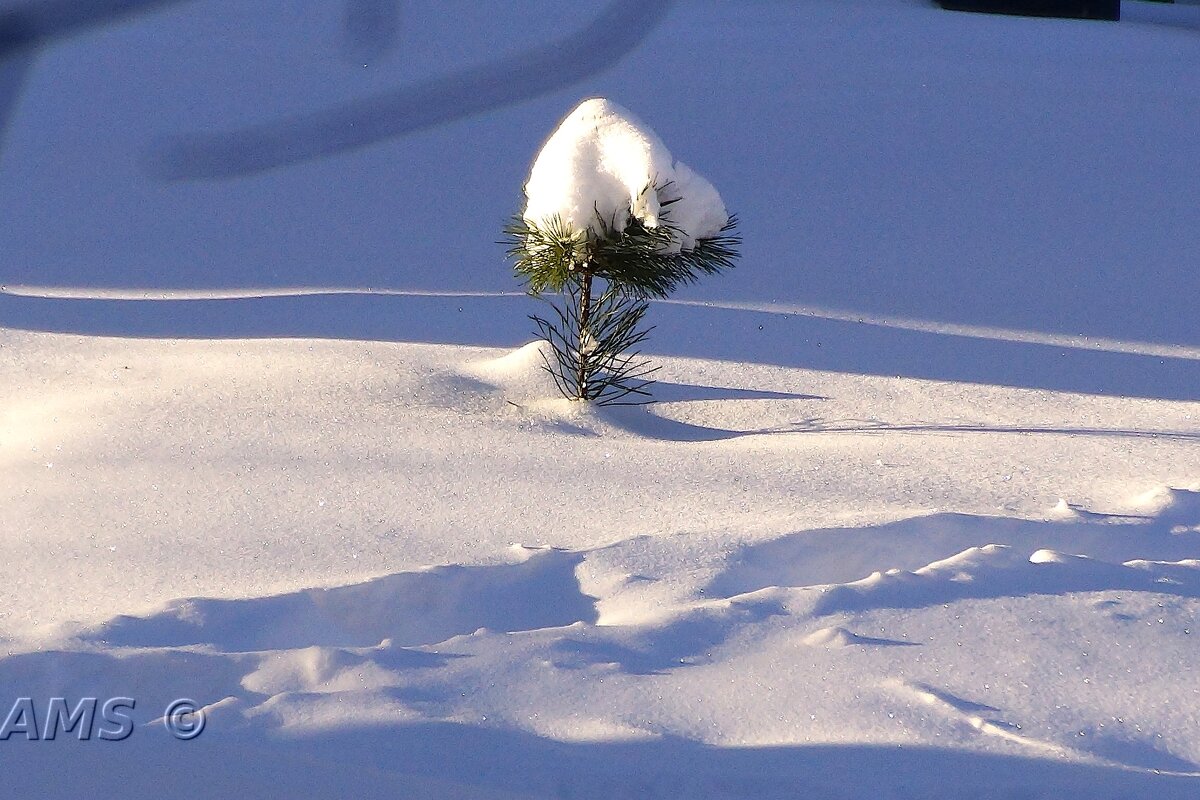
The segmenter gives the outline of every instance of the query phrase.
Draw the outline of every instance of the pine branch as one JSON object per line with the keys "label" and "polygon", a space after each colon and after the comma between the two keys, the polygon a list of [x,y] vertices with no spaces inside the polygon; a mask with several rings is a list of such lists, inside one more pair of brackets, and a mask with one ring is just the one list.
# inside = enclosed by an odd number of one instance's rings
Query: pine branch
{"label": "pine branch", "polygon": [[[503,243],[516,275],[531,296],[545,298],[553,311],[552,318],[531,316],[541,338],[550,344],[550,356],[542,351],[542,367],[550,373],[559,392],[565,397],[593,402],[599,405],[631,405],[649,402],[653,374],[658,369],[636,349],[646,340],[653,327],[641,328],[651,298],[664,298],[680,286],[733,267],[741,244],[736,215],[714,236],[697,239],[689,250],[678,248],[683,232],[671,222],[671,206],[682,198],[669,196],[670,183],[648,185],[646,190],[659,193],[660,222],[653,228],[634,217],[620,227],[616,219],[604,219],[596,208],[595,223],[583,230],[574,229],[558,216],[537,223],[515,215],[505,227]],[[593,297],[592,284],[598,279],[605,287],[598,297]],[[543,296],[548,292],[556,294],[558,303]]]}
{"label": "pine branch", "polygon": [[701,277],[732,268],[739,255],[741,237],[736,232],[738,218],[734,214],[716,235],[697,239],[692,248],[670,252],[682,237],[681,231],[670,222],[669,206],[673,201],[667,200],[660,204],[664,209],[657,227],[650,228],[635,217],[619,230],[613,220],[605,220],[597,214],[595,227],[580,231],[573,229],[557,216],[540,223],[514,216],[504,230],[508,258],[512,261],[516,275],[534,296],[547,291],[562,292],[569,281],[588,274],[621,286],[629,293],[645,298],[665,298],[679,286],[696,282]]}
{"label": "pine branch", "polygon": [[592,297],[589,306],[590,319],[585,327],[581,317],[582,283],[571,282],[559,301],[546,300],[553,312],[554,319],[537,316],[530,317],[537,327],[540,337],[550,344],[550,355],[542,352],[543,368],[550,373],[559,392],[570,399],[588,400],[599,405],[645,403],[650,396],[647,389],[654,381],[646,379],[657,369],[634,348],[645,340],[652,328],[639,327],[648,309],[647,302],[627,294],[615,285],[608,285],[599,297]]}

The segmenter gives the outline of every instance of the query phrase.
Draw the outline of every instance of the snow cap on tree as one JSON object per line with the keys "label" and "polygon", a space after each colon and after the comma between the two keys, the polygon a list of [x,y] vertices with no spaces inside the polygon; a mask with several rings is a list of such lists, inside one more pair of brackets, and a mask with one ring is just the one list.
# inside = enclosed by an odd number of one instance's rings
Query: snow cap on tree
{"label": "snow cap on tree", "polygon": [[560,294],[560,302],[549,301],[553,317],[531,316],[550,348],[543,352],[544,365],[565,397],[605,405],[649,402],[652,366],[638,351],[651,329],[641,327],[651,298],[664,298],[681,285],[734,266],[740,243],[736,216],[730,216],[714,186],[672,156],[655,133],[620,106],[598,97],[581,103],[560,124],[537,155],[525,188],[527,203],[523,213],[513,217],[503,231],[514,271],[531,295]]}
{"label": "snow cap on tree", "polygon": [[525,187],[527,204],[522,217],[530,224],[544,226],[556,219],[572,230],[594,236],[602,230],[623,230],[635,218],[650,230],[659,227],[665,216],[675,234],[662,252],[673,253],[693,249],[697,240],[718,235],[731,219],[718,192],[705,178],[674,158],[657,135],[630,112],[607,99],[595,98],[582,102],[559,125],[538,154]]}

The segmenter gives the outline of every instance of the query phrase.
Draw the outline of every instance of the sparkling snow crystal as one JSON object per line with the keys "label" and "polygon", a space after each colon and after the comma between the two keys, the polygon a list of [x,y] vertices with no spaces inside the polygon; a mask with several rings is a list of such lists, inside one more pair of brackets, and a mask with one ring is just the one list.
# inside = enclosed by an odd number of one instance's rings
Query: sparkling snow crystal
{"label": "sparkling snow crystal", "polygon": [[[576,230],[596,229],[601,217],[608,225],[623,229],[634,216],[648,227],[657,227],[664,217],[679,230],[681,239],[675,242],[671,251],[693,248],[695,240],[716,235],[730,218],[717,191],[705,178],[674,158],[654,132],[621,106],[602,98],[585,100],[565,118],[538,153],[525,189],[528,200],[523,216],[530,223],[544,223],[556,215]],[[665,207],[661,203],[676,200]]]}

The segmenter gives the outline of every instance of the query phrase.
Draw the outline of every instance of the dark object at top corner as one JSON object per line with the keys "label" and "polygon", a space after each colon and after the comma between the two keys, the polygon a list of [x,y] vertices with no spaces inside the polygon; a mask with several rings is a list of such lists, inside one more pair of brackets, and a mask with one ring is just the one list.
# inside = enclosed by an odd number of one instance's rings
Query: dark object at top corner
{"label": "dark object at top corner", "polygon": [[1120,19],[1120,0],[935,0],[941,7],[951,10],[1031,16],[1056,17],[1116,21]]}

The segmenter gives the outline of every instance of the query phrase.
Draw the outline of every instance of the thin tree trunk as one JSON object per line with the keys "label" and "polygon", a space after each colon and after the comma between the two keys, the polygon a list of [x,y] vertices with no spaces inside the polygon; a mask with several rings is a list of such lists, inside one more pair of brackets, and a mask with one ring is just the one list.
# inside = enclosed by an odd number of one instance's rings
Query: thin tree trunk
{"label": "thin tree trunk", "polygon": [[582,275],[579,305],[579,327],[577,347],[579,356],[577,364],[576,380],[577,392],[580,399],[590,400],[590,388],[586,366],[588,358],[586,348],[594,343],[590,330],[590,317],[592,278],[591,272],[585,270]]}

